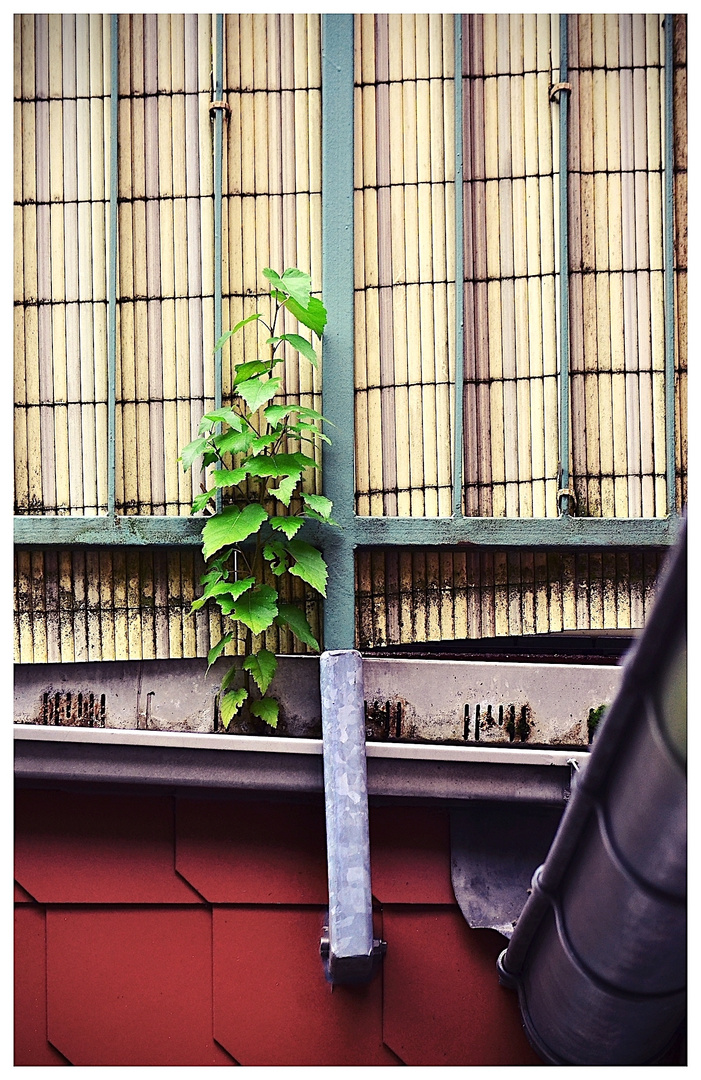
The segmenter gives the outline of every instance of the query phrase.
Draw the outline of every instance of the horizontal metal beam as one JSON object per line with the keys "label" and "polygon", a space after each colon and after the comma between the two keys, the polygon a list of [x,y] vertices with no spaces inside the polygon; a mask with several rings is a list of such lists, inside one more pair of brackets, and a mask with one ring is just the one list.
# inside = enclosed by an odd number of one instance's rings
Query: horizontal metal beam
{"label": "horizontal metal beam", "polygon": [[[33,786],[114,786],[122,790],[135,786],[158,792],[196,789],[211,792],[323,794],[322,740],[294,739],[165,732],[50,729],[29,725],[14,726],[15,747],[15,776],[18,782]],[[421,799],[441,805],[457,805],[472,801],[510,801],[563,806],[569,796],[572,759],[585,767],[590,753],[583,751],[403,745],[371,743],[367,744],[368,793],[372,801]]]}
{"label": "horizontal metal beam", "polygon": [[[451,546],[470,545],[500,547],[664,547],[674,543],[681,519],[676,515],[665,518],[637,519],[560,517],[556,518],[463,518],[353,517],[343,522],[343,541],[353,547],[374,546]],[[158,516],[130,516],[104,517],[15,516],[14,521],[14,542],[19,546],[63,546],[75,544],[89,546],[200,545],[205,518]],[[305,538],[324,547],[324,538],[339,535],[309,523],[305,528]]]}

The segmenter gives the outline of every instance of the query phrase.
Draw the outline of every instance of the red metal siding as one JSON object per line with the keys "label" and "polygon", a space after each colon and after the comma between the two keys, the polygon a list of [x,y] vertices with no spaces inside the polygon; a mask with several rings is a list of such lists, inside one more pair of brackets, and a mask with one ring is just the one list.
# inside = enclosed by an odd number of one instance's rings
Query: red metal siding
{"label": "red metal siding", "polygon": [[516,996],[499,987],[494,964],[505,940],[491,931],[470,931],[452,897],[447,813],[420,808],[378,807],[371,811],[373,889],[378,903],[376,932],[389,942],[383,968],[369,987],[332,987],[324,980],[318,945],[327,898],[322,801],[314,803],[105,795],[25,790],[17,799],[16,1064],[128,1065],[436,1065],[539,1064],[523,1036]]}
{"label": "red metal siding", "polygon": [[18,882],[38,901],[50,903],[198,903],[202,898],[175,873],[173,799],[21,790],[17,793],[15,817],[15,875]]}

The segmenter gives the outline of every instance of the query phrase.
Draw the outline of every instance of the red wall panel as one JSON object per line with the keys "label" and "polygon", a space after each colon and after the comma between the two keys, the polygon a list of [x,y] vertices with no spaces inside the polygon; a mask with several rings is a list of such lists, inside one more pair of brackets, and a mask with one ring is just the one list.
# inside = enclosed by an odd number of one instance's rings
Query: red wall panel
{"label": "red wall panel", "polygon": [[66,1060],[47,1040],[46,930],[44,908],[23,905],[15,911],[15,964],[14,997],[15,1017],[14,1040],[14,1065],[19,1066],[54,1066],[67,1064]]}
{"label": "red wall panel", "polygon": [[384,963],[383,1035],[385,1043],[409,1066],[463,1065],[530,1065],[543,1064],[530,1047],[522,1027],[517,996],[499,985],[496,972],[496,959],[507,941],[493,930],[470,930],[457,907],[428,909],[388,906],[383,909],[383,926],[388,948]]}
{"label": "red wall panel", "polygon": [[448,812],[418,807],[385,806],[371,808],[370,815],[371,879],[373,896],[383,903],[456,904],[450,874],[450,829]]}
{"label": "red wall panel", "polygon": [[220,908],[214,911],[214,996],[215,1036],[243,1066],[398,1065],[398,1061],[382,1044],[382,976],[365,987],[332,987],[324,978],[319,948],[324,908]]}
{"label": "red wall panel", "polygon": [[202,900],[175,872],[173,804],[172,799],[113,795],[78,794],[55,791],[20,790],[17,794],[15,809],[15,878],[40,903],[194,903]]}
{"label": "red wall panel", "polygon": [[47,951],[48,1031],[50,1040],[75,1066],[205,1066],[234,1064],[230,1056],[212,1039],[212,970],[211,913],[205,908],[184,909],[173,906],[160,908],[127,907],[120,909],[60,909],[47,911]]}
{"label": "red wall panel", "polygon": [[178,872],[211,903],[241,903],[328,904],[324,807],[322,802],[311,804],[238,800],[196,800],[180,799],[177,808],[177,847],[176,864]]}
{"label": "red wall panel", "polygon": [[[448,814],[439,810],[386,806],[371,809],[372,889],[383,905],[375,933],[389,942],[384,964],[370,986],[333,988],[325,981],[318,947],[327,898],[323,804],[267,800],[183,799],[151,798],[22,790],[17,800],[17,1064],[131,1065],[244,1065],[283,1066],[540,1064],[523,1036],[516,995],[499,986],[494,963],[505,940],[492,932],[469,930],[451,894]],[[45,915],[32,896],[51,904]]]}

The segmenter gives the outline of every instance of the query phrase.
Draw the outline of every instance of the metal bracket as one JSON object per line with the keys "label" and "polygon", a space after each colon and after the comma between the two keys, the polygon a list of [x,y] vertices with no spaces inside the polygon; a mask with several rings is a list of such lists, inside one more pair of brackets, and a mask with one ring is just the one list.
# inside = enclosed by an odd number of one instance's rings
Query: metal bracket
{"label": "metal bracket", "polygon": [[371,954],[367,957],[355,957],[346,959],[343,971],[343,976],[340,981],[335,971],[330,948],[329,927],[329,917],[327,909],[322,929],[320,943],[320,954],[326,979],[332,983],[341,981],[345,984],[357,983],[362,984],[371,980],[387,950],[387,943],[381,939],[373,938]]}
{"label": "metal bracket", "polygon": [[227,117],[231,114],[231,108],[227,101],[223,100],[218,100],[210,102],[209,111],[212,115],[217,109],[221,109]]}
{"label": "metal bracket", "polygon": [[549,92],[549,99],[551,102],[555,100],[557,95],[562,91],[571,92],[573,88],[571,82],[560,82],[551,86]]}

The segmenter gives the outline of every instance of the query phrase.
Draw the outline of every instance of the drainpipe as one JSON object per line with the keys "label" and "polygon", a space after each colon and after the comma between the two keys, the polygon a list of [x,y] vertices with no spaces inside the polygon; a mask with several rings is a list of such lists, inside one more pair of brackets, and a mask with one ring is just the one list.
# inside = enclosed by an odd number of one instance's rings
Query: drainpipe
{"label": "drainpipe", "polygon": [[638,1065],[658,1063],[678,1036],[686,1012],[686,528],[662,575],[656,602],[642,635],[626,660],[621,688],[597,732],[587,768],[577,779],[571,799],[544,864],[535,871],[532,888],[509,945],[497,961],[501,983],[518,991],[524,1025],[532,1045],[547,1063],[565,1065]]}
{"label": "drainpipe", "polygon": [[355,650],[324,651],[320,659],[320,673],[329,901],[328,921],[323,931],[320,950],[327,978],[333,983],[363,983],[371,979],[385,950],[385,943],[373,938],[364,706],[362,656]]}

